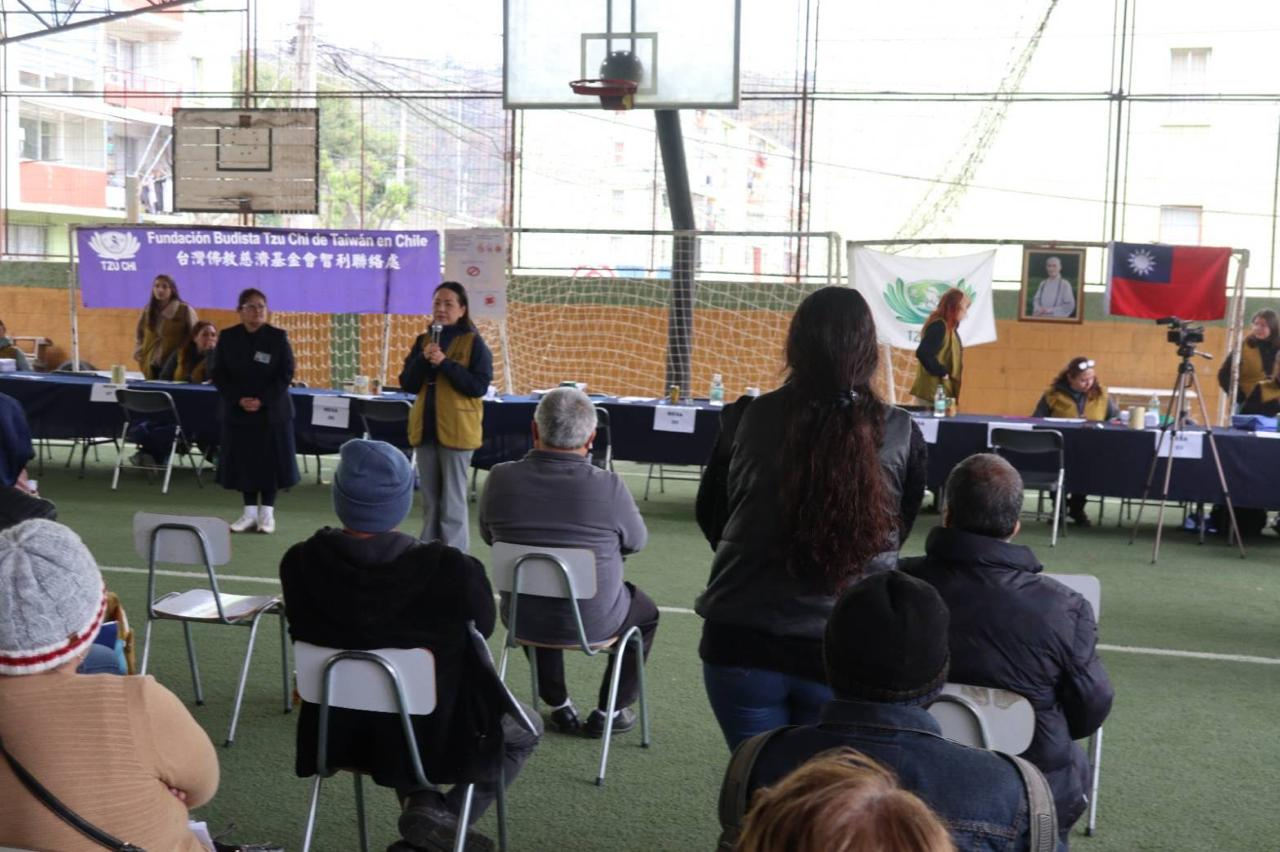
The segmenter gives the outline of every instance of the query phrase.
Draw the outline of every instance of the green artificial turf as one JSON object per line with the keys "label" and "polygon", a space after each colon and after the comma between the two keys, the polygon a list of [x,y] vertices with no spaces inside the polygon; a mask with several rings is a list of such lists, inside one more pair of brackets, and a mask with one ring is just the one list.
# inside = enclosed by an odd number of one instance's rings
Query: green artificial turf
{"label": "green artificial turf", "polygon": [[[1114,525],[1119,505],[1112,502],[1103,524],[1087,530],[1073,529],[1050,550],[1047,524],[1028,519],[1018,541],[1033,546],[1050,571],[1097,574],[1102,580],[1101,642],[1109,646],[1173,649],[1270,658],[1262,663],[1149,655],[1116,648],[1102,653],[1117,690],[1115,709],[1105,728],[1099,834],[1086,838],[1078,826],[1071,844],[1088,852],[1131,850],[1274,849],[1280,739],[1273,720],[1280,694],[1280,540],[1271,533],[1249,543],[1246,561],[1218,540],[1200,547],[1189,534],[1168,527],[1159,564],[1150,563],[1153,526],[1145,523],[1135,545]],[[715,800],[728,753],[706,702],[697,651],[701,620],[687,612],[705,579],[711,552],[693,522],[693,484],[669,483],[640,504],[650,531],[649,547],[628,561],[627,575],[665,608],[647,672],[654,738],[652,749],[640,749],[638,731],[616,737],[604,788],[593,785],[600,743],[548,734],[511,791],[508,808],[513,850],[710,850],[717,835]],[[234,822],[237,839],[268,839],[299,849],[311,781],[293,775],[294,716],[281,713],[279,641],[274,622],[263,623],[235,745],[220,751],[222,782],[217,798],[195,814],[217,830]],[[129,532],[136,509],[235,518],[239,496],[210,485],[198,490],[190,473],[176,473],[169,495],[160,495],[158,483],[132,471],[112,493],[107,450],[82,481],[53,461],[40,476],[42,491],[59,504],[61,519],[80,533],[103,566],[141,569]],[[198,626],[194,628],[207,701],[194,707],[179,626],[158,623],[150,672],[183,698],[220,747],[224,737],[247,630]],[[314,458],[305,482],[278,500],[278,533],[235,537],[233,562],[220,571],[227,576],[274,578],[284,549],[333,520],[327,486],[315,485]],[[341,774],[325,782],[315,844],[317,852],[357,849],[351,777]],[[366,787],[374,850],[396,839],[394,797],[388,790]],[[121,595],[141,635],[145,614],[145,574],[108,570],[107,584]],[[591,705],[603,662],[568,654],[568,678],[579,705]],[[921,553],[925,534],[939,516],[924,513],[904,551]],[[517,658],[509,679],[518,696],[529,699],[528,668]],[[225,580],[226,591],[256,594],[278,588],[270,583]],[[638,499],[644,486],[642,466],[621,465]],[[160,590],[193,586],[194,579],[162,577]],[[475,537],[474,554],[485,561],[489,550]],[[417,531],[417,506],[402,528]],[[491,814],[479,826],[488,833],[497,831]]]}

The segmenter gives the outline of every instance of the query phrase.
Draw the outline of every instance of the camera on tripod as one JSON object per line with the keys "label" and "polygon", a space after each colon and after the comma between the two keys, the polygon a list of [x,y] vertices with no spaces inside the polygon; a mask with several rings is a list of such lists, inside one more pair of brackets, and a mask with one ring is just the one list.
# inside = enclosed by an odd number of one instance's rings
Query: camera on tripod
{"label": "camera on tripod", "polygon": [[1167,335],[1167,341],[1178,346],[1180,355],[1184,347],[1193,352],[1196,345],[1205,342],[1205,330],[1203,325],[1193,325],[1175,316],[1170,316],[1154,320],[1157,324],[1170,326]]}

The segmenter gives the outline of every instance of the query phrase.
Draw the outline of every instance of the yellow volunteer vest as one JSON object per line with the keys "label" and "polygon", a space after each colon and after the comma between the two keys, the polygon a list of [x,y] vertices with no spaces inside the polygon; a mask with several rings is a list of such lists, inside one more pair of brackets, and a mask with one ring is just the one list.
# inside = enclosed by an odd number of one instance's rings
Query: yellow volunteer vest
{"label": "yellow volunteer vest", "polygon": [[151,328],[145,321],[145,308],[143,320],[143,338],[139,360],[139,367],[148,380],[159,378],[161,368],[171,353],[179,349],[185,342],[190,330],[189,309],[185,304],[180,304],[171,319],[160,318],[157,329]]}
{"label": "yellow volunteer vest", "polygon": [[1044,398],[1050,410],[1049,416],[1053,417],[1072,418],[1083,417],[1090,421],[1102,421],[1106,420],[1108,404],[1108,396],[1105,387],[1099,386],[1100,392],[1096,398],[1086,400],[1083,416],[1078,410],[1074,399],[1066,392],[1062,390],[1055,385],[1045,392]]}
{"label": "yellow volunteer vest", "polygon": [[1246,400],[1257,385],[1268,378],[1264,370],[1262,355],[1259,349],[1246,343],[1241,348],[1239,375],[1239,387],[1242,395]]}
{"label": "yellow volunteer vest", "polygon": [[186,363],[185,352],[179,352],[177,363],[174,374],[174,381],[194,383],[203,383],[211,378],[206,374],[206,360],[203,356],[197,355],[197,362],[194,368],[189,371]]}
{"label": "yellow volunteer vest", "polygon": [[954,329],[947,329],[942,346],[937,356],[938,361],[947,370],[948,378],[943,380],[929,373],[922,365],[918,365],[917,374],[910,391],[912,395],[927,401],[933,401],[937,388],[941,383],[947,396],[959,400],[963,365],[963,345]]}
{"label": "yellow volunteer vest", "polygon": [[[466,450],[480,447],[483,439],[482,432],[483,400],[467,396],[457,391],[446,378],[438,373],[435,384],[436,440],[440,445],[454,449]],[[424,383],[417,395],[409,418],[408,435],[410,445],[419,446],[423,441],[423,422],[427,394],[431,385]],[[446,352],[447,358],[469,367],[475,332],[458,335],[450,344]]]}

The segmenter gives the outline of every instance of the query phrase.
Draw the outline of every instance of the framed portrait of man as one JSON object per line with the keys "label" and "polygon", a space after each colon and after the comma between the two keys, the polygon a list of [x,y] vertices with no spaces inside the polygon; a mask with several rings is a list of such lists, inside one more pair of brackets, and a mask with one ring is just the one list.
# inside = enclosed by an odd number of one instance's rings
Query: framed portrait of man
{"label": "framed portrait of man", "polygon": [[1019,320],[1067,323],[1082,323],[1084,315],[1084,295],[1083,278],[1086,250],[1081,248],[1046,246],[1024,246]]}

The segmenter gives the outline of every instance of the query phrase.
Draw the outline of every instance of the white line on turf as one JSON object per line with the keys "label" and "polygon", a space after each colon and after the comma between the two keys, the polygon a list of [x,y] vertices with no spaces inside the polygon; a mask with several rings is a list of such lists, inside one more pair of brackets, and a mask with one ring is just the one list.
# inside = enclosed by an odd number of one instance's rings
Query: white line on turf
{"label": "white line on turf", "polygon": [[[1102,651],[1144,655],[1270,665],[1280,665],[1280,658],[1193,651],[1104,644],[1099,644],[1098,649]],[[279,585],[279,579],[272,577],[260,577],[219,574],[219,580]],[[157,569],[157,575],[205,580],[206,574],[198,572]],[[147,571],[141,568],[117,566],[102,566],[102,571],[107,572],[145,575]],[[693,615],[694,609],[682,607],[660,606],[659,612],[682,615]]]}

